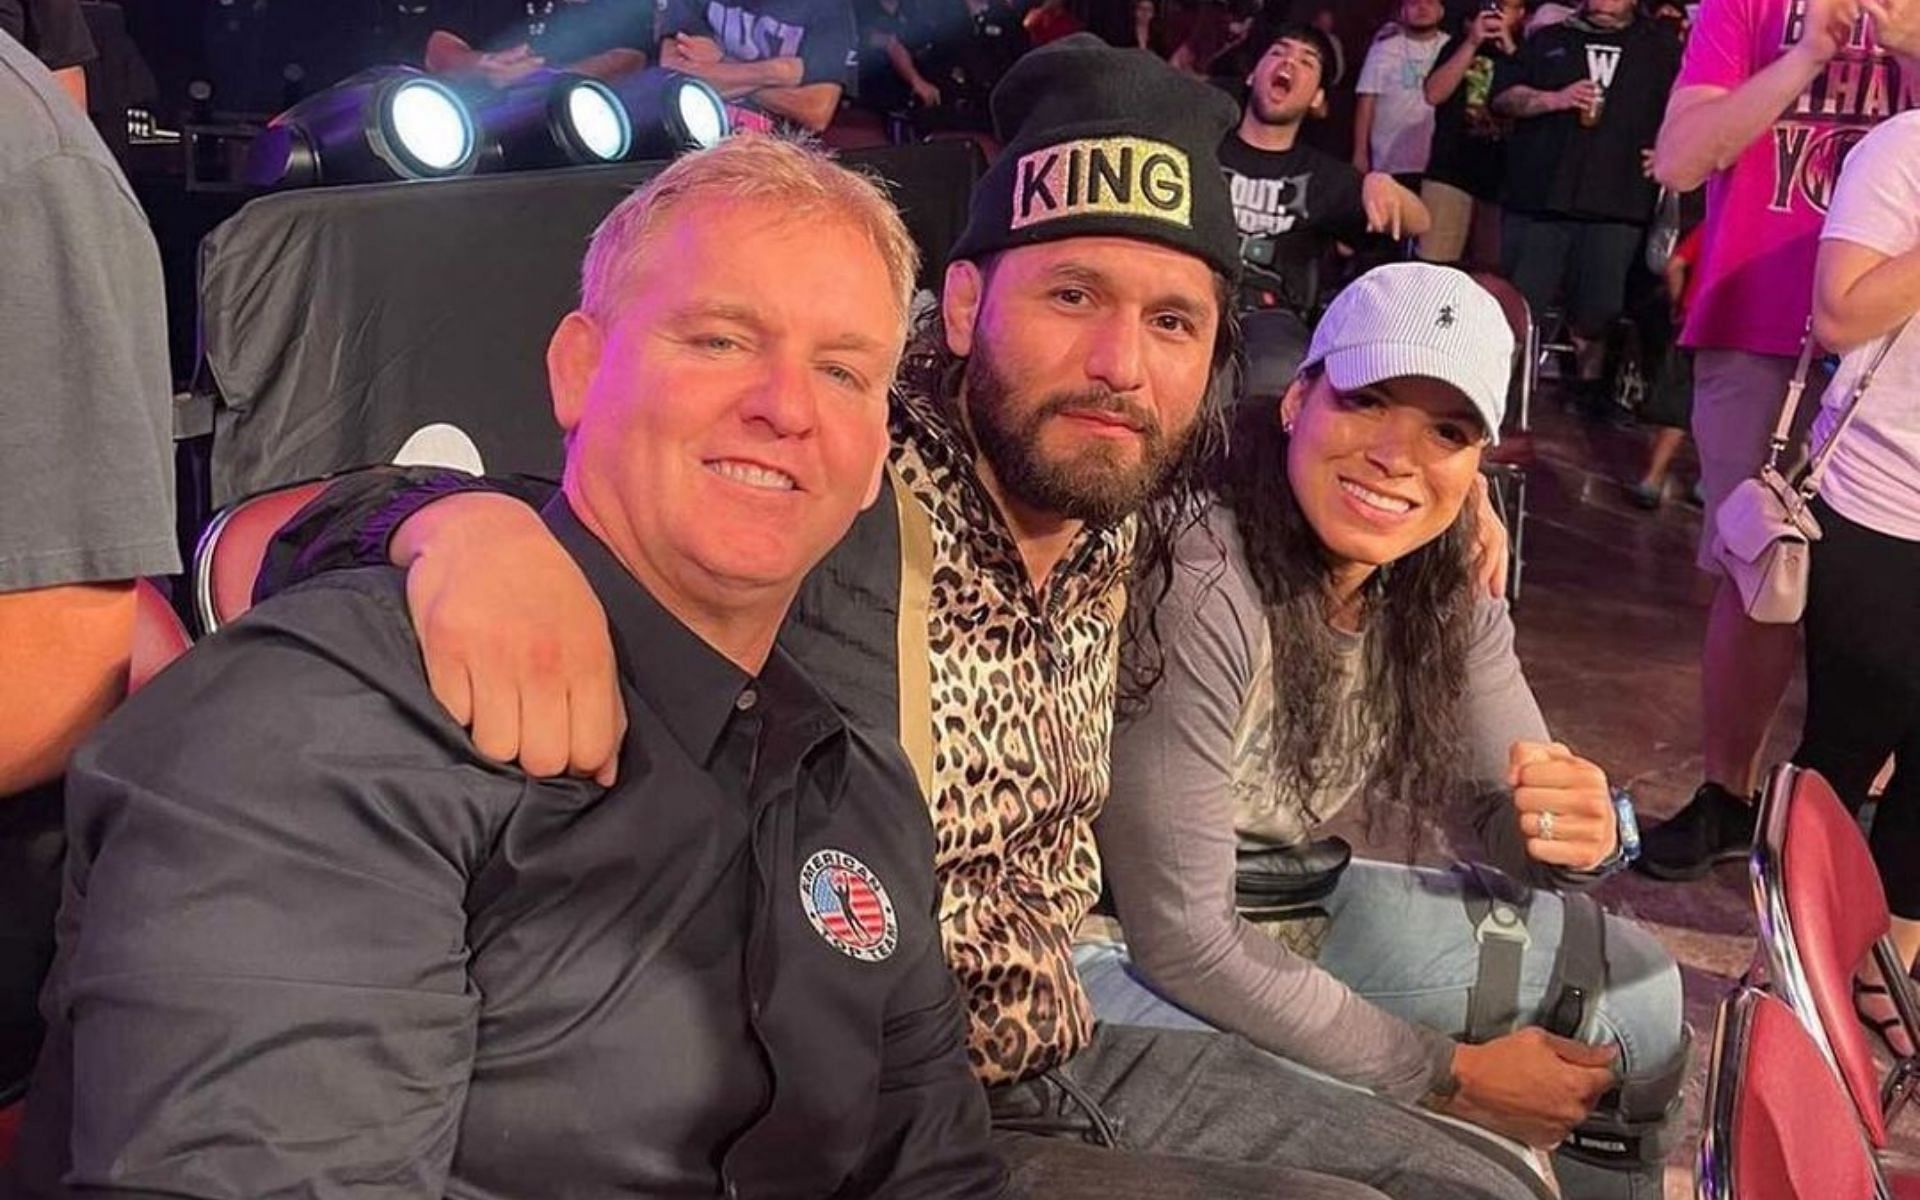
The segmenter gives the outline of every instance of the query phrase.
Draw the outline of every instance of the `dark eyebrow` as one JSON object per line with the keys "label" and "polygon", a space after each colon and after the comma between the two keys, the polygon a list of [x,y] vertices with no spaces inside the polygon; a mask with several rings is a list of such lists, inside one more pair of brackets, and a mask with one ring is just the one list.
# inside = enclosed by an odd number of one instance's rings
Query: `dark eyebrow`
{"label": "dark eyebrow", "polygon": [[715,319],[743,325],[757,329],[762,327],[763,323],[757,314],[749,307],[718,302],[696,302],[670,311],[666,319],[673,324],[705,319]]}
{"label": "dark eyebrow", "polygon": [[[1488,432],[1485,419],[1471,403],[1462,398],[1459,404],[1430,414],[1431,419],[1438,421],[1457,421],[1469,424],[1481,430],[1483,434]],[[1405,401],[1396,400],[1381,384],[1377,383],[1345,392],[1333,388],[1335,395],[1343,397],[1364,397],[1383,404],[1402,406],[1411,406]]]}
{"label": "dark eyebrow", "polygon": [[879,355],[891,355],[895,349],[887,343],[860,333],[849,332],[829,339],[820,345],[820,349],[831,351],[843,351]]}
{"label": "dark eyebrow", "polygon": [[[1154,296],[1145,306],[1150,309],[1174,311],[1197,323],[1202,323],[1214,314],[1211,293],[1204,301],[1176,291]],[[1070,283],[1096,290],[1111,290],[1110,280],[1104,273],[1095,268],[1079,262],[1065,261],[1049,267],[1046,274],[1050,283]]]}
{"label": "dark eyebrow", "polygon": [[1298,48],[1315,59],[1316,63],[1320,64],[1320,54],[1318,48],[1312,43],[1303,39],[1284,37],[1272,43],[1267,53],[1290,46]]}

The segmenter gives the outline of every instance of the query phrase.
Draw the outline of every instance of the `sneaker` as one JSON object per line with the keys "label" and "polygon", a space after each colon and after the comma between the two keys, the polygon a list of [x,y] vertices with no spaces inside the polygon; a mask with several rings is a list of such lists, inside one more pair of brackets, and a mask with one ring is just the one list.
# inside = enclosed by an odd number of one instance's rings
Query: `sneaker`
{"label": "sneaker", "polygon": [[1629,500],[1635,507],[1647,511],[1653,511],[1660,508],[1663,500],[1663,489],[1660,485],[1643,480],[1632,485],[1628,490]]}
{"label": "sneaker", "polygon": [[1744,858],[1751,850],[1756,828],[1756,807],[1716,783],[1703,783],[1688,803],[1678,813],[1642,834],[1642,851],[1635,867],[1654,878],[1672,881],[1692,880],[1705,876],[1716,863]]}

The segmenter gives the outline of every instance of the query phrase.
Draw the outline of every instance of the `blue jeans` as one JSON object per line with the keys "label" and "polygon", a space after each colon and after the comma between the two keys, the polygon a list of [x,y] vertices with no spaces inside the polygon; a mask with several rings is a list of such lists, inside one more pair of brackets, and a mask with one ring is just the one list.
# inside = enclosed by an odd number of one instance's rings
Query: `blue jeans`
{"label": "blue jeans", "polygon": [[[1403,1018],[1459,1037],[1465,1029],[1470,991],[1476,977],[1479,951],[1462,899],[1463,875],[1356,858],[1324,903],[1330,926],[1317,964],[1364,998]],[[1584,1040],[1618,1045],[1623,1079],[1653,1078],[1670,1069],[1686,1046],[1679,969],[1656,939],[1634,924],[1611,916],[1606,919],[1607,978]],[[1090,942],[1075,951],[1080,976],[1099,1019],[1120,1024],[1201,1030],[1212,1026],[1154,993],[1133,969],[1123,945]],[[1526,918],[1531,941],[1523,956],[1519,1003],[1522,1022],[1538,1021],[1561,934],[1563,907],[1558,895],[1537,891]],[[1633,1171],[1607,1170],[1557,1154],[1554,1166],[1568,1200],[1603,1197],[1660,1200],[1662,1171],[1657,1165]]]}

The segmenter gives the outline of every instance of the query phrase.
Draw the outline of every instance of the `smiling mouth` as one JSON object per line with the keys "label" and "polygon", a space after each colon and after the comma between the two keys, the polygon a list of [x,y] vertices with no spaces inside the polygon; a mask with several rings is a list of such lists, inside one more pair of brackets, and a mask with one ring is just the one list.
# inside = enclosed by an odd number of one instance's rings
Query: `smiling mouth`
{"label": "smiling mouth", "polygon": [[1338,483],[1343,492],[1369,508],[1390,515],[1404,515],[1411,512],[1416,506],[1413,502],[1402,498],[1379,492],[1345,478],[1339,478]]}
{"label": "smiling mouth", "polygon": [[757,489],[769,491],[798,491],[798,484],[791,476],[775,469],[739,460],[724,459],[711,461],[705,464],[709,470],[727,480]]}

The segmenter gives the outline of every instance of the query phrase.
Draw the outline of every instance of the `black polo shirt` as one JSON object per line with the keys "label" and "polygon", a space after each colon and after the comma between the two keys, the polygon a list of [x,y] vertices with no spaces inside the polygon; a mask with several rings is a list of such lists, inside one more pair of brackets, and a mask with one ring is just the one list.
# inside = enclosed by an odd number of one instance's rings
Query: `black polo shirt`
{"label": "black polo shirt", "polygon": [[121,1196],[252,1197],[310,1191],[371,1197],[762,1196],[988,1197],[1002,1194],[1003,1172],[988,1148],[984,1095],[967,1068],[959,993],[939,954],[930,820],[902,757],[854,730],[782,651],[751,679],[666,613],[556,499],[547,518],[608,610],[631,728],[611,792],[580,781],[535,781],[481,758],[426,687],[397,570],[334,572],[272,600],[201,646],[126,704],[74,760],[68,799],[69,859],[59,958],[45,1004],[51,1022],[22,1140],[35,1195],[59,1195],[58,1176]]}

